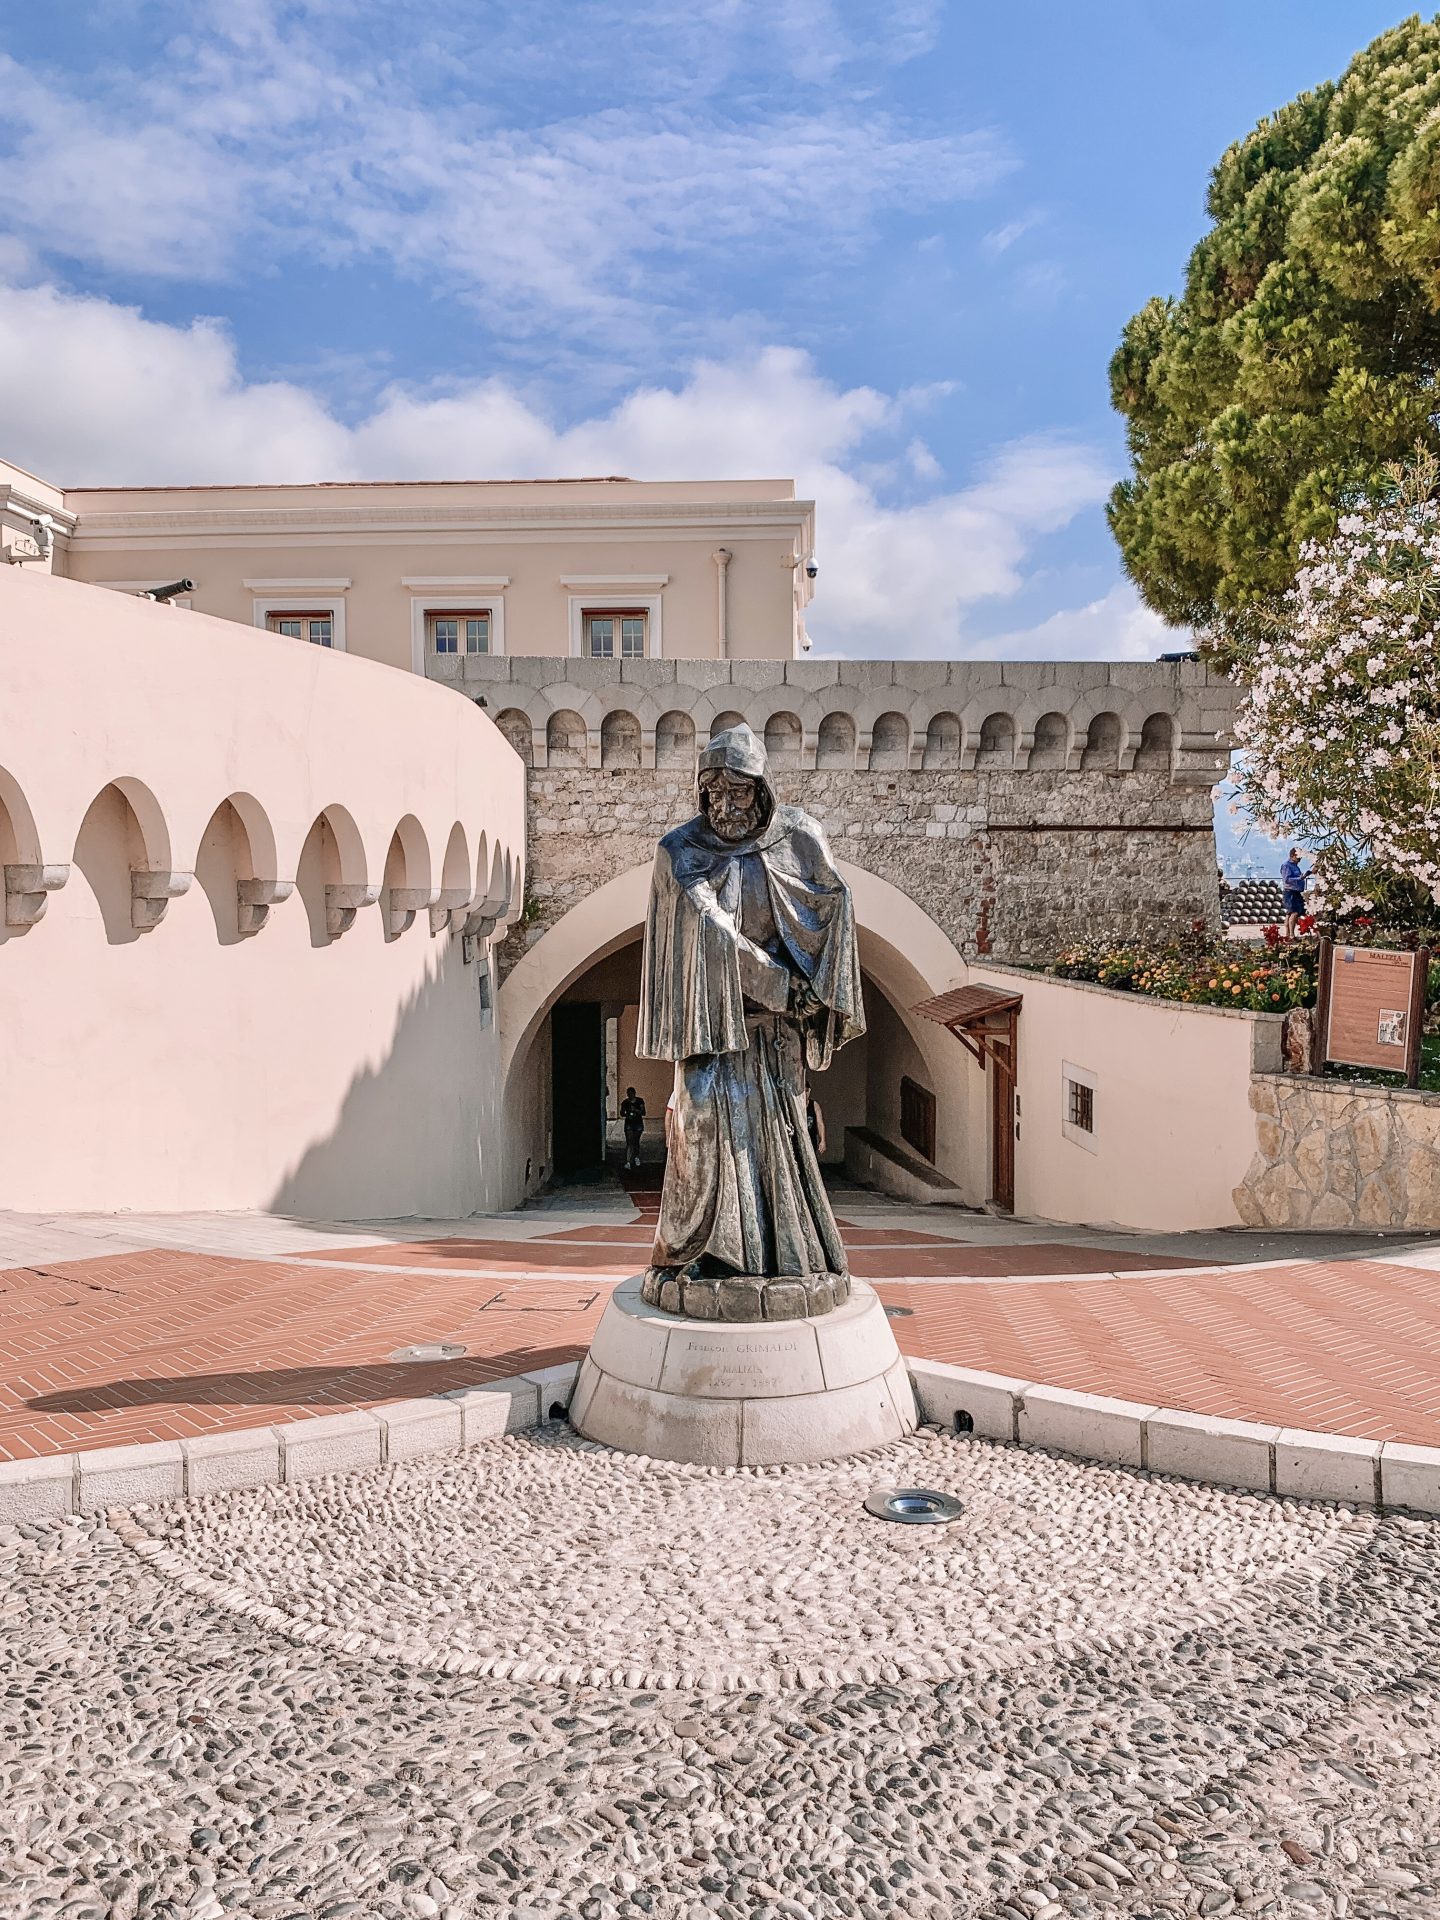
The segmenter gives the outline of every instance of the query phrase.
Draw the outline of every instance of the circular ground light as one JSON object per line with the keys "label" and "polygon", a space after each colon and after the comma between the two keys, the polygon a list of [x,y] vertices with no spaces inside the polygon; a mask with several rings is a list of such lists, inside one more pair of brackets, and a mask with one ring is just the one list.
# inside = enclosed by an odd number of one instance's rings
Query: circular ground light
{"label": "circular ground light", "polygon": [[866,1511],[879,1518],[906,1524],[945,1524],[959,1517],[963,1510],[961,1502],[952,1496],[935,1490],[909,1487],[881,1487],[873,1490],[864,1503]]}
{"label": "circular ground light", "polygon": [[441,1342],[418,1343],[395,1351],[388,1358],[393,1362],[433,1362],[454,1360],[465,1356],[468,1350],[464,1344]]}

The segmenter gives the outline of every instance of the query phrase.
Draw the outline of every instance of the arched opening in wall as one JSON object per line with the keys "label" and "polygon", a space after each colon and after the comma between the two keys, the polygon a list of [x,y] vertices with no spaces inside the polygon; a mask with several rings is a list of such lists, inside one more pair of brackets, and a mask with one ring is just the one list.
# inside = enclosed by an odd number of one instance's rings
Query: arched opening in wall
{"label": "arched opening in wall", "polygon": [[[72,858],[72,888],[79,875],[93,900],[109,945],[124,945],[136,939],[142,930],[135,922],[133,875],[140,873],[169,871],[168,839],[153,795],[138,783],[127,781],[124,788],[119,782],[109,784],[94,798],[81,823]],[[137,800],[150,818],[142,826]],[[163,835],[164,846],[155,843]]]}
{"label": "arched opening in wall", "polygon": [[1169,715],[1161,713],[1148,716],[1143,723],[1140,741],[1133,764],[1137,770],[1168,771],[1171,765],[1174,735],[1173,722]]}
{"label": "arched opening in wall", "polygon": [[[641,1165],[654,1168],[662,1151],[664,1108],[673,1084],[673,1066],[636,1059],[643,926],[650,881],[649,866],[641,864],[599,887],[530,946],[499,992],[499,1016],[507,1109],[514,1117],[515,1180],[546,1180],[557,1157],[562,1179],[583,1171],[592,1180],[605,1152],[617,1166],[623,1155],[622,1103],[630,1086],[646,1104]],[[966,1109],[972,1101],[956,1046],[949,1036],[906,1011],[963,977],[963,961],[952,943],[921,906],[881,876],[841,863],[855,901],[870,1037],[841,1050],[818,1092],[827,1121],[827,1159],[840,1163],[851,1127],[869,1128],[881,1143],[881,1161],[909,1150],[902,1101],[933,1098],[938,1121],[933,1144],[942,1185],[950,1191],[967,1180]],[[876,1147],[867,1140],[860,1163],[873,1178]]]}
{"label": "arched opening in wall", "polygon": [[994,713],[986,716],[982,724],[976,757],[976,767],[1009,768],[1014,765],[1015,731],[1013,717],[1007,713]]}
{"label": "arched opening in wall", "polygon": [[1069,724],[1064,714],[1052,712],[1043,715],[1037,720],[1034,731],[1034,741],[1029,757],[1028,765],[1030,770],[1057,770],[1066,768],[1069,748]]}
{"label": "arched opening in wall", "polygon": [[782,711],[772,714],[765,724],[764,743],[770,766],[776,770],[798,769],[801,761],[802,729],[798,718],[793,712]]}
{"label": "arched opening in wall", "polygon": [[946,712],[934,715],[928,724],[921,765],[926,769],[957,769],[960,763],[961,743],[961,727],[958,715]]}
{"label": "arched opening in wall", "polygon": [[655,743],[657,768],[683,769],[692,767],[695,759],[696,736],[694,723],[689,715],[681,711],[672,711],[661,715],[656,724]]}
{"label": "arched opening in wall", "polygon": [[361,890],[365,885],[364,847],[352,817],[344,807],[333,805],[323,810],[315,819],[302,846],[296,872],[296,889],[306,912],[311,947],[328,947],[337,936],[331,932],[328,914],[332,899],[326,889]]}
{"label": "arched opening in wall", "polygon": [[843,712],[834,712],[824,716],[820,722],[817,738],[817,768],[834,768],[853,769],[856,755],[856,729],[852,716]]}
{"label": "arched opening in wall", "polygon": [[604,716],[601,728],[601,765],[606,768],[639,768],[641,760],[641,731],[638,719],[632,713],[622,710],[613,710]]}
{"label": "arched opening in wall", "polygon": [[533,730],[529,716],[519,709],[508,708],[495,715],[496,726],[527,767],[533,765]]}
{"label": "arched opening in wall", "polygon": [[[18,783],[4,768],[0,766],[0,944],[27,931],[27,924],[7,925],[5,897],[9,889],[4,870],[18,868],[39,866],[42,858],[38,835],[30,808]],[[32,896],[35,907],[43,914],[44,900],[43,891],[38,898]]]}
{"label": "arched opening in wall", "polygon": [[587,757],[587,733],[585,724],[580,715],[571,710],[561,710],[552,714],[546,724],[547,760],[552,767],[584,767]]}
{"label": "arched opening in wall", "polygon": [[911,736],[910,722],[906,716],[896,710],[879,715],[873,726],[869,763],[872,770],[888,770],[903,769],[908,766]]}
{"label": "arched opening in wall", "polygon": [[725,710],[715,716],[711,723],[710,732],[712,738],[719,733],[743,723],[745,717],[737,710]]}
{"label": "arched opening in wall", "polygon": [[1086,770],[1096,769],[1117,770],[1121,737],[1121,728],[1118,716],[1112,712],[1103,712],[1095,716],[1090,722],[1081,761],[1082,768]]}
{"label": "arched opening in wall", "polygon": [[[240,890],[243,883],[257,879],[262,866],[238,802],[245,802],[253,820],[256,814],[268,832],[268,822],[252,797],[236,795],[223,800],[209,819],[199,841],[195,862],[195,882],[207,899],[219,945],[237,945],[242,939]],[[267,868],[267,877],[273,878],[273,863]]]}
{"label": "arched opening in wall", "polygon": [[[632,1093],[644,1106],[644,1121],[639,1137],[640,1187],[659,1185],[665,1158],[665,1111],[674,1083],[673,1063],[641,1059],[636,1054],[641,980],[642,940],[639,930],[574,977],[553,1002],[547,1020],[548,1033],[533,1050],[536,1061],[548,1062],[547,1106],[551,1117],[551,1149],[556,1180],[588,1183],[600,1177],[602,1165],[618,1171],[627,1152],[623,1108]],[[822,1161],[835,1173],[845,1164],[847,1131],[858,1128],[904,1151],[916,1151],[902,1108],[915,1103],[912,1088],[943,1101],[947,1095],[933,1064],[917,1043],[900,1005],[872,970],[861,965],[868,1031],[837,1054],[829,1069],[812,1077],[824,1138]]]}

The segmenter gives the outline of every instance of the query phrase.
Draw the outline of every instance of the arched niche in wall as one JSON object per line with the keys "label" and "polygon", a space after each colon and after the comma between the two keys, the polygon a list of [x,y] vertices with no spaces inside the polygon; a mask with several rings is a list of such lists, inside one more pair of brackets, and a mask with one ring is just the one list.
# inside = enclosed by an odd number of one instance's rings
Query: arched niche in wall
{"label": "arched niche in wall", "polygon": [[639,768],[641,761],[641,731],[639,721],[634,714],[623,709],[613,709],[605,714],[601,724],[601,765],[607,768]]}
{"label": "arched niche in wall", "polygon": [[267,814],[252,794],[236,792],[224,799],[212,814],[200,838],[195,861],[195,878],[209,905],[219,944],[229,946],[260,930],[273,906],[288,896],[291,886],[277,877],[274,833]]}
{"label": "arched niche in wall", "polygon": [[958,769],[960,762],[962,732],[959,718],[954,712],[943,712],[933,716],[928,724],[921,765],[926,769]]}
{"label": "arched niche in wall", "polygon": [[430,906],[436,890],[432,888],[430,854],[427,836],[414,814],[407,814],[398,822],[388,847],[383,874],[381,897],[385,937],[392,940],[409,929],[417,912]]}
{"label": "arched niche in wall", "polygon": [[771,770],[797,770],[801,763],[802,729],[798,716],[792,712],[782,710],[772,714],[765,724],[764,743]]}
{"label": "arched niche in wall", "polygon": [[521,758],[527,767],[533,765],[533,731],[530,717],[519,708],[507,708],[495,715],[495,725]]}
{"label": "arched niche in wall", "polygon": [[1015,729],[1012,716],[1004,711],[987,715],[981,727],[975,763],[977,767],[1010,768],[1014,765]]}
{"label": "arched niche in wall", "polygon": [[1028,765],[1030,770],[1061,770],[1067,766],[1069,747],[1069,722],[1062,713],[1050,712],[1040,716],[1035,725],[1033,745],[1029,754]]}
{"label": "arched niche in wall", "polygon": [[696,746],[695,726],[689,714],[677,710],[664,713],[657,719],[655,734],[656,768],[688,768],[694,765]]}
{"label": "arched niche in wall", "polygon": [[1148,716],[1143,722],[1140,740],[1133,764],[1136,770],[1169,771],[1172,762],[1174,731],[1172,717],[1164,713],[1156,713]]}
{"label": "arched niche in wall", "polygon": [[872,770],[900,770],[908,767],[911,735],[910,721],[907,716],[897,711],[887,711],[878,716],[872,729],[869,765]]}
{"label": "arched niche in wall", "polygon": [[0,943],[23,934],[45,914],[48,894],[63,885],[70,869],[64,865],[44,866],[39,837],[31,809],[17,780],[4,768],[0,766]]}
{"label": "arched niche in wall", "polygon": [[1121,730],[1120,718],[1113,712],[1103,712],[1094,716],[1088,727],[1086,742],[1081,759],[1082,769],[1118,770]]}
{"label": "arched niche in wall", "polygon": [[720,733],[744,723],[744,715],[737,710],[725,710],[715,716],[711,723],[710,730],[711,738]]}
{"label": "arched niche in wall", "polygon": [[296,889],[305,908],[312,947],[326,947],[349,929],[360,907],[374,903],[380,887],[368,883],[363,844],[352,816],[345,807],[333,803],[321,811],[308,830],[297,865]]}
{"label": "arched niche in wall", "polygon": [[838,711],[827,714],[821,719],[817,735],[816,768],[853,769],[856,755],[856,730],[854,720],[849,713]]}
{"label": "arched niche in wall", "polygon": [[127,777],[107,784],[89,805],[77,834],[72,863],[93,896],[109,945],[127,944],[159,922],[168,899],[185,890],[190,876],[172,873],[168,828],[154,794],[140,781]]}
{"label": "arched niche in wall", "polygon": [[546,727],[547,760],[551,767],[584,767],[587,761],[587,733],[585,723],[579,714],[570,709],[563,709],[551,714]]}

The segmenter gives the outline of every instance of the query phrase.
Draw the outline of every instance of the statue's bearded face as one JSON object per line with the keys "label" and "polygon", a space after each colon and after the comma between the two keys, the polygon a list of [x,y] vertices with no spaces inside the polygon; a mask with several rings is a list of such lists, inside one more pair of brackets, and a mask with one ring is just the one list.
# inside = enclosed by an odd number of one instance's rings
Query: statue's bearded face
{"label": "statue's bearded face", "polygon": [[752,836],[762,825],[762,793],[756,780],[720,771],[704,775],[701,788],[702,804],[713,830],[725,841],[738,842]]}

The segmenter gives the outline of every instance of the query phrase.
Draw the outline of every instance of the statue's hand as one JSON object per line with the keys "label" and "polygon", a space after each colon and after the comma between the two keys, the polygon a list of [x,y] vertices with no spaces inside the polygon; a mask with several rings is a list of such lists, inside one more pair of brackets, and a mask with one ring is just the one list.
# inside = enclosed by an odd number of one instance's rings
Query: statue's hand
{"label": "statue's hand", "polygon": [[802,977],[797,976],[792,980],[791,997],[791,1012],[797,1018],[807,1020],[816,1016],[824,1011],[824,1003],[814,994],[809,982]]}

